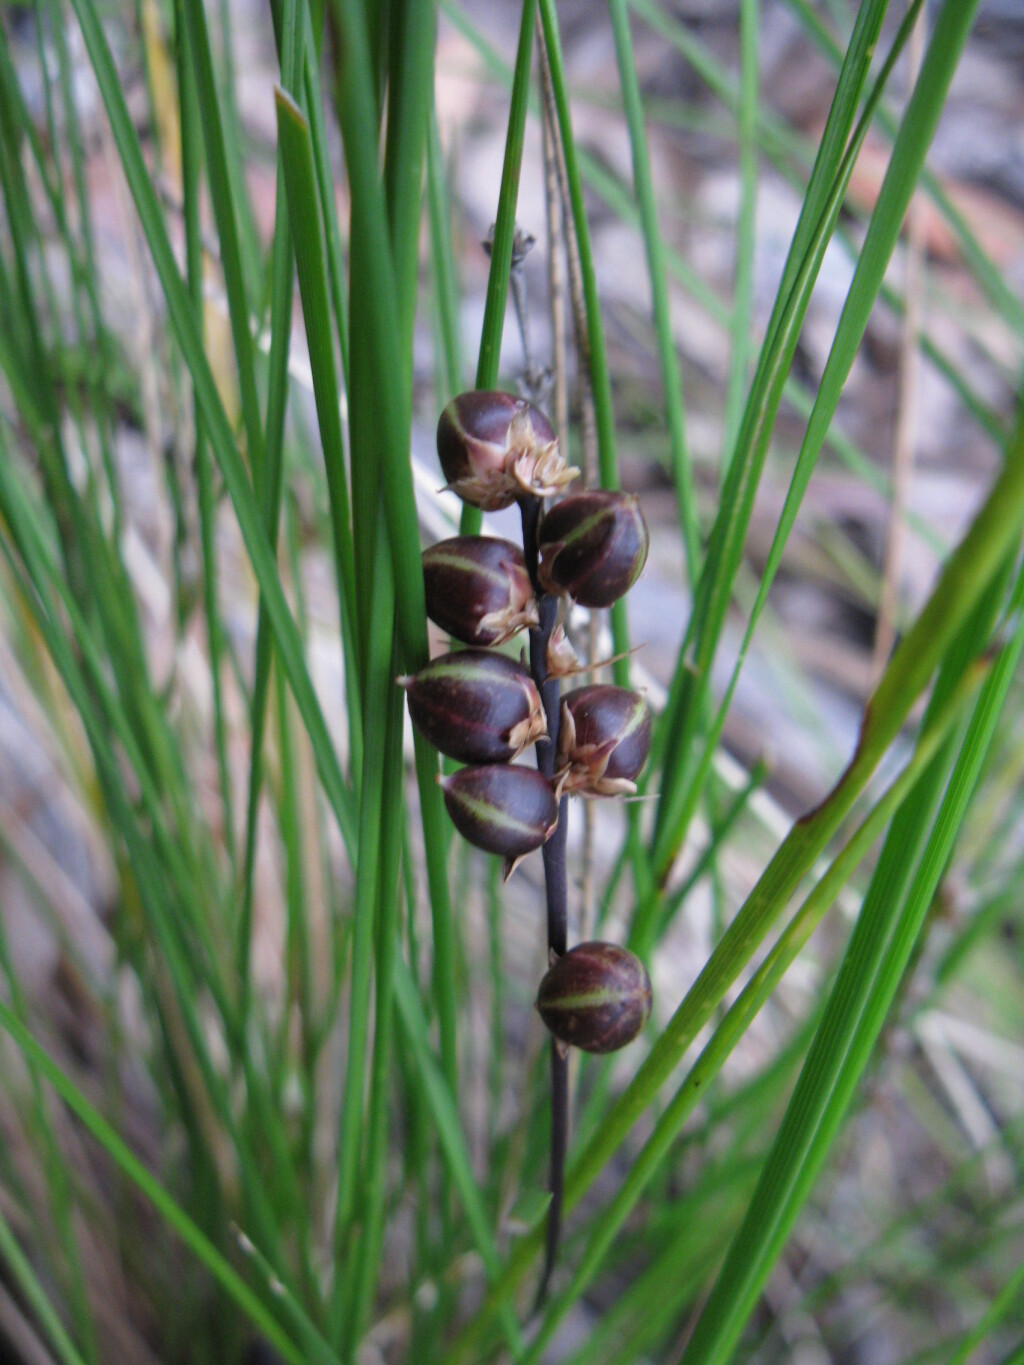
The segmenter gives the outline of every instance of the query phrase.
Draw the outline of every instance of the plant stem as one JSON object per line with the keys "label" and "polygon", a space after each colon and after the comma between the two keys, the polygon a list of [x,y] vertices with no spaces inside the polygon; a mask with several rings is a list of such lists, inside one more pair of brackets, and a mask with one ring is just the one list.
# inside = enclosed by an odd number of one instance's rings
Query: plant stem
{"label": "plant stem", "polygon": [[[547,741],[537,745],[537,768],[549,779],[553,777],[557,750],[560,713],[560,686],[557,677],[548,678],[547,645],[557,620],[558,598],[542,592],[537,575],[538,553],[537,533],[542,505],[537,498],[521,502],[524,555],[539,606],[540,624],[530,631],[530,670],[540,693],[547,721]],[[551,1039],[552,1112],[549,1186],[551,1194],[547,1225],[545,1262],[536,1300],[538,1306],[543,1302],[559,1245],[562,1216],[563,1180],[568,1136],[568,1056],[557,1040]],[[543,847],[549,957],[566,953],[568,927],[566,850],[567,842],[568,797],[561,798],[557,828]]]}

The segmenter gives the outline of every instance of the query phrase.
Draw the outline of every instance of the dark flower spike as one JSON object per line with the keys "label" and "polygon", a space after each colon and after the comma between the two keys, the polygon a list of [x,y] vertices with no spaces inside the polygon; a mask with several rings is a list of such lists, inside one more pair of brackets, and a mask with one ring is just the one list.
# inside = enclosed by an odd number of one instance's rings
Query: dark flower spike
{"label": "dark flower spike", "polygon": [[447,777],[438,777],[448,812],[457,829],[470,843],[504,858],[506,880],[522,857],[542,845],[554,832],[558,819],[558,805],[552,785],[537,769],[519,765],[494,764],[464,768]]}
{"label": "dark flower spike", "polygon": [[643,569],[649,549],[649,531],[635,495],[603,490],[589,490],[567,496],[544,516],[539,532],[540,562],[537,575],[545,591],[571,595],[582,607],[607,608],[627,593]]}
{"label": "dark flower spike", "polygon": [[553,430],[541,411],[525,400],[503,392],[470,391],[454,398],[443,410],[437,427],[437,449],[448,486],[464,500],[486,511],[500,510],[525,497],[549,497],[558,492],[580,472],[567,466],[561,456]]}
{"label": "dark flower spike", "polygon": [[508,540],[479,536],[461,536],[444,540],[427,549],[422,555],[427,611],[429,618],[456,639],[468,645],[498,646],[523,628],[536,626],[540,619],[523,553],[520,548]]}
{"label": "dark flower spike", "polygon": [[561,1043],[595,1053],[606,1053],[618,1050],[634,1040],[646,1024],[652,1005],[651,983],[643,962],[628,950],[603,942],[586,942],[578,945],[556,960],[540,983],[536,1006],[545,1024]]}
{"label": "dark flower spike", "polygon": [[619,687],[598,685],[576,689],[562,699],[556,763],[556,781],[559,791],[590,796],[611,796],[636,793],[636,780],[646,761],[651,740],[651,717],[647,704],[638,693]]}
{"label": "dark flower spike", "polygon": [[517,757],[525,747],[547,733],[546,719],[539,692],[527,668],[505,656],[485,650],[466,650],[438,657],[414,675],[398,677],[397,682],[406,690],[411,718],[418,731],[443,753],[463,763],[506,763]]}

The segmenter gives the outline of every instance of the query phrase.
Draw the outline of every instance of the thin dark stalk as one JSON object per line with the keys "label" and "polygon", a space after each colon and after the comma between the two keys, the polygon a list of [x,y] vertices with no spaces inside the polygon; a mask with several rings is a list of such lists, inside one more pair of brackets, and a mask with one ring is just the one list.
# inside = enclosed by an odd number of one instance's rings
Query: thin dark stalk
{"label": "thin dark stalk", "polygon": [[[548,54],[543,39],[543,28],[539,17],[538,67],[546,147],[549,138],[551,150],[552,197],[557,200],[559,221],[562,225],[568,275],[569,295],[578,365],[577,380],[581,428],[583,484],[589,487],[600,487],[598,441],[584,285],[578,238],[575,223]],[[581,936],[588,939],[595,918],[593,868],[594,811],[591,803],[585,803],[582,857]],[[599,614],[591,611],[585,646],[585,659],[590,664],[597,656]],[[630,808],[631,842],[639,848],[639,811],[636,807]],[[556,385],[558,381],[558,363],[562,353],[556,349]],[[597,676],[590,672],[585,680],[589,683]]]}
{"label": "thin dark stalk", "polygon": [[551,1083],[552,1105],[549,1186],[551,1197],[545,1234],[545,1261],[535,1300],[535,1310],[539,1310],[546,1300],[549,1283],[556,1261],[561,1235],[564,1192],[564,1175],[568,1143],[569,1121],[569,1057],[557,1039],[551,1038]]}
{"label": "thin dark stalk", "polygon": [[[547,647],[558,616],[558,598],[542,592],[537,576],[538,552],[537,535],[541,509],[541,501],[533,499],[521,502],[524,554],[539,605],[540,625],[530,631],[530,669],[544,705],[548,732],[547,741],[537,745],[537,768],[549,778],[553,778],[557,751],[560,713],[560,686],[557,677],[548,678]],[[561,1234],[564,1171],[568,1139],[569,1113],[568,1056],[556,1040],[552,1038],[551,1051],[552,1106],[549,1187],[551,1195],[547,1222],[545,1263],[537,1295],[536,1308],[543,1303],[556,1257]],[[568,797],[561,798],[558,823],[554,834],[543,847],[549,956],[562,956],[567,950],[568,923],[566,850],[567,846]]]}

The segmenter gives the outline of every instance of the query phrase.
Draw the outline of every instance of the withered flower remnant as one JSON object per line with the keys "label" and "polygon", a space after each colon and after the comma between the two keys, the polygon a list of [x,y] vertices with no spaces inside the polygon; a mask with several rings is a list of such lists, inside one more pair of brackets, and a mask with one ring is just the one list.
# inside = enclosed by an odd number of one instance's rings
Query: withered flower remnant
{"label": "withered flower remnant", "polygon": [[427,611],[429,618],[461,643],[478,646],[498,646],[524,628],[538,625],[539,615],[523,553],[514,543],[503,539],[481,536],[457,536],[437,543],[425,551],[422,557]]}
{"label": "withered flower remnant", "polygon": [[492,764],[464,768],[449,776],[439,779],[448,813],[459,832],[474,845],[504,858],[506,879],[521,858],[541,845],[554,833],[558,820],[558,802],[551,784],[537,769],[519,765]]}
{"label": "withered flower remnant", "polygon": [[537,576],[547,592],[569,595],[580,605],[590,608],[607,608],[629,591],[643,569],[649,549],[649,531],[635,495],[599,489],[571,494],[553,507],[543,519],[539,533],[540,562]]}
{"label": "withered flower remnant", "polygon": [[548,678],[569,677],[590,669],[592,665],[588,663],[581,663],[567,635],[563,624],[559,624],[554,627],[548,640],[545,659]]}
{"label": "withered flower remnant", "polygon": [[486,511],[500,510],[525,497],[550,497],[559,491],[580,472],[567,466],[559,452],[556,436],[541,411],[525,400],[503,392],[469,391],[454,398],[443,410],[437,427],[437,449],[448,486],[467,502]]}
{"label": "withered flower remnant", "polygon": [[566,633],[564,625],[558,624],[553,629],[547,643],[545,658],[548,679],[563,679],[605,668],[636,652],[635,648],[607,658],[580,661]]}
{"label": "withered flower remnant", "polygon": [[595,685],[569,691],[562,699],[556,763],[556,779],[561,785],[560,790],[590,796],[610,796],[635,793],[636,780],[646,761],[651,740],[651,718],[647,703],[637,692],[615,686]]}
{"label": "withered flower remnant", "polygon": [[557,959],[540,983],[536,1006],[545,1024],[560,1042],[594,1053],[610,1053],[633,1041],[643,1028],[650,1014],[652,1001],[651,983],[643,962],[626,949],[604,942],[583,942]]}
{"label": "withered flower remnant", "polygon": [[470,649],[437,657],[414,675],[400,677],[397,681],[406,690],[411,720],[423,736],[444,754],[463,763],[506,763],[517,757],[525,747],[546,733],[546,719],[539,692],[527,668],[503,655],[485,650]]}

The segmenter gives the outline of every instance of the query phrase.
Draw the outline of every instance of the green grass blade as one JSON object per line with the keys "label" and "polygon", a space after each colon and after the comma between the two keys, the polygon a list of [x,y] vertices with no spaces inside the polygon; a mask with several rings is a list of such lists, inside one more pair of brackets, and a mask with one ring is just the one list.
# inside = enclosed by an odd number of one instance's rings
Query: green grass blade
{"label": "green grass blade", "polygon": [[61,1360],[67,1365],[85,1365],[84,1359],[73,1343],[51,1303],[47,1294],[18,1243],[0,1207],[0,1263],[4,1264],[13,1280],[45,1331]]}
{"label": "green grass blade", "polygon": [[[492,390],[498,387],[501,344],[503,336],[516,217],[516,211],[529,96],[537,0],[523,0],[510,106],[507,123],[505,150],[493,240],[475,382],[475,389]],[[462,535],[479,534],[482,523],[482,512],[467,502],[461,512],[460,531]]]}
{"label": "green grass blade", "polygon": [[[821,1024],[752,1201],[688,1347],[691,1362],[727,1359],[826,1157],[904,973],[978,779],[998,717],[1024,644],[1024,572],[1020,573],[1015,590],[1016,629],[1011,643],[1002,651],[978,701],[936,818],[926,798],[908,812],[905,826],[894,830],[878,865]],[[909,852],[915,836],[926,844],[910,888]],[[1024,424],[1008,456],[1009,463],[1024,467]],[[946,774],[940,766],[928,797],[939,798]]]}
{"label": "green grass blade", "polygon": [[[757,941],[763,938],[761,916],[778,897],[788,898],[849,809],[896,735],[945,651],[981,597],[1015,539],[1024,507],[1024,471],[1019,460],[1010,459],[963,542],[944,570],[922,612],[897,649],[867,706],[855,754],[842,777],[819,807],[802,818],[783,842],[687,998],[702,993],[707,972],[717,973],[719,954],[730,958],[735,950],[745,962],[756,944],[746,940],[752,930]],[[630,1088],[646,1089],[645,1072],[663,1077],[662,1060],[677,1053],[672,1039],[678,1011]],[[726,974],[731,981],[736,976],[730,966]]]}
{"label": "green grass blade", "polygon": [[751,770],[745,782],[713,823],[709,840],[693,868],[678,887],[663,899],[659,921],[655,934],[656,941],[660,941],[671,920],[701,878],[708,873],[717,849],[725,843],[733,826],[746,808],[750,797],[763,784],[767,771],[767,765],[763,759],[759,759]]}
{"label": "green grass blade", "polygon": [[[1002,272],[988,256],[972,231],[967,221],[951,201],[936,176],[926,168],[921,175],[921,185],[953,232],[964,257],[989,300],[1017,333],[1024,332],[1024,303],[1008,286]],[[810,36],[833,64],[841,61],[842,49],[821,19],[806,0],[787,0]],[[889,136],[894,136],[897,128],[897,118],[884,108],[879,115],[878,123]]]}
{"label": "green grass blade", "polygon": [[914,186],[919,178],[961,50],[971,27],[973,8],[968,4],[944,9],[895,144],[848,294],[799,454],[797,465],[762,577],[752,618],[760,612],[782,555],[783,549],[825,438],[883,280],[884,274],[900,233]]}
{"label": "green grass blade", "polygon": [[349,709],[350,734],[361,734],[358,706],[359,689],[355,670],[356,576],[348,485],[341,432],[340,399],[332,338],[325,258],[318,208],[312,143],[308,120],[293,99],[280,88],[275,94],[278,130],[293,240],[328,488],[346,677],[346,703]]}
{"label": "green grass blade", "polygon": [[443,361],[442,380],[439,391],[439,408],[463,390],[460,324],[460,296],[457,271],[452,244],[452,224],[450,202],[436,113],[432,107],[427,146],[427,195],[430,223],[431,256],[433,269],[435,305],[442,341],[440,354]]}
{"label": "green grass blade", "polygon": [[263,436],[256,388],[249,306],[247,301],[237,220],[236,189],[230,177],[222,116],[214,74],[212,54],[203,0],[184,0],[199,108],[202,119],[210,193],[218,235],[238,378],[242,412],[250,461],[255,480],[263,466]]}
{"label": "green grass blade", "polygon": [[[214,714],[214,733],[217,755],[226,846],[233,877],[237,874],[233,805],[229,775],[221,668],[225,650],[225,636],[218,603],[215,527],[215,504],[211,459],[204,435],[202,413],[194,396],[195,462],[203,562],[203,585]],[[176,0],[175,11],[181,150],[183,213],[184,218],[188,288],[199,329],[202,333],[203,287],[203,252],[200,227],[201,136],[199,103],[191,54],[191,41],[184,11],[184,0]]]}
{"label": "green grass blade", "polygon": [[599,1217],[569,1286],[551,1306],[527,1360],[539,1359],[541,1349],[568,1310],[589,1285],[641,1195],[671,1151],[685,1123],[761,1008],[771,995],[878,836],[938,754],[989,667],[985,661],[970,672],[927,727],[911,760],[878,801],[802,904],[688,1072],[606,1211]]}
{"label": "green grass blade", "polygon": [[[400,353],[399,303],[390,251],[366,252],[367,294],[376,301],[372,313],[358,319],[350,317],[350,328],[358,326],[377,381],[387,388],[389,402],[380,402],[380,489],[384,501],[393,568],[400,629],[405,659],[415,667],[428,658],[425,607],[416,508],[409,457],[410,395],[407,385],[393,381],[407,372]],[[352,237],[380,243],[391,240],[377,166],[377,141],[367,37],[362,15],[332,0],[332,10],[343,38],[340,111],[352,196]]]}
{"label": "green grass blade", "polygon": [[[88,367],[86,383],[89,405],[97,420],[97,430],[112,508],[112,526],[116,535],[122,524],[121,496],[112,445],[113,423],[112,402],[108,387],[112,363],[110,337],[104,322],[99,300],[99,274],[92,227],[92,215],[81,125],[75,96],[73,64],[59,0],[49,0],[48,10],[52,39],[57,52],[61,104],[70,156],[77,211],[77,241],[70,224],[64,197],[58,194],[55,201],[56,216],[66,247],[75,287],[72,293],[72,305],[81,346],[94,348],[96,363]],[[84,294],[87,306],[88,321],[83,315],[78,294]]]}
{"label": "green grass blade", "polygon": [[[847,143],[886,4],[864,0],[790,250],[725,484],[691,618],[673,681],[662,727],[673,739],[666,752],[653,846],[656,878],[663,879],[674,858],[691,808],[684,771],[710,683],[711,669],[726,618],[755,499],[783,389],[812,291],[843,198],[839,188],[852,172],[853,162]],[[640,916],[641,933],[651,912],[645,909]],[[867,118],[860,123],[859,138],[864,138]],[[898,34],[895,49],[906,31],[906,23]],[[683,663],[692,651],[692,669]],[[876,99],[882,84],[881,76],[875,87]]]}
{"label": "green grass blade", "polygon": [[[404,961],[399,958],[396,963],[394,980],[395,1002],[404,1036],[412,1051],[426,1099],[432,1113],[447,1167],[464,1209],[473,1239],[489,1278],[496,1277],[500,1264],[487,1212],[472,1173],[472,1165],[451,1094],[429,1048],[427,1027],[416,986]],[[520,1337],[513,1315],[503,1311],[502,1320],[507,1339],[517,1351],[520,1346]]]}
{"label": "green grass blade", "polygon": [[295,1340],[302,1343],[303,1360],[329,1365],[340,1365],[340,1359],[293,1294],[281,1282],[272,1266],[253,1243],[242,1233],[236,1229],[240,1249],[260,1275],[268,1295],[272,1295],[280,1302],[283,1313],[288,1319]]}
{"label": "green grass blade", "polygon": [[[515,218],[528,107],[537,0],[523,0],[510,106],[506,129],[506,142],[485,304],[475,383],[477,389],[491,389],[497,387],[515,227]],[[468,528],[463,524],[463,534],[479,532],[479,524]]]}
{"label": "green grass blade", "polygon": [[[237,1043],[237,1029],[205,935],[202,911],[186,888],[179,890],[167,869],[174,870],[173,847],[162,827],[159,803],[148,789],[144,766],[140,767],[130,731],[107,692],[102,667],[79,620],[67,586],[57,579],[89,671],[88,680],[81,675],[65,638],[41,606],[34,613],[54,662],[83,723],[93,753],[100,790],[110,816],[114,835],[124,840],[133,891],[135,886],[173,991],[173,1001],[212,1108],[240,1155],[240,1173],[245,1196],[266,1246],[277,1248],[277,1228],[263,1191],[244,1153],[223,1078],[213,1064],[198,1012],[198,997],[207,989],[221,1014],[227,1036]],[[105,723],[117,734],[135,767],[156,835],[140,831],[133,807],[123,788],[122,769],[105,728]],[[0,505],[10,508],[9,490],[0,485]],[[35,550],[22,538],[27,560],[34,561]],[[253,1103],[259,1105],[263,1099],[259,1086],[253,1086]],[[33,589],[26,583],[21,588],[34,607]],[[167,993],[157,991],[161,1010]],[[102,717],[95,712],[94,696],[102,708]],[[8,545],[2,549],[14,568]],[[268,1141],[274,1141],[274,1131],[268,1128]],[[242,1049],[243,1066],[249,1060]],[[197,953],[196,942],[206,951]]]}
{"label": "green grass blade", "polygon": [[435,5],[408,0],[392,5],[384,175],[386,199],[400,325],[399,350],[408,363],[407,383],[412,381],[412,336],[416,310],[425,159],[434,90]]}
{"label": "green grass blade", "polygon": [[121,1139],[13,1014],[6,1004],[0,1000],[0,1025],[110,1158],[149,1201],[230,1298],[283,1357],[294,1365],[303,1365],[304,1358],[254,1293],[176,1202],[146,1169]]}
{"label": "green grass blade", "polygon": [[[949,1365],[965,1365],[977,1347],[983,1343],[1006,1315],[1019,1305],[1024,1291],[1024,1262],[1022,1262],[996,1296],[989,1307],[972,1330],[964,1336],[948,1359]],[[1006,1359],[1005,1365],[1015,1365],[1024,1359],[1024,1345],[1022,1345]]]}
{"label": "green grass blade", "polygon": [[[404,775],[402,746],[404,697],[398,689],[390,689],[387,696],[388,712],[385,720],[381,812],[380,862],[376,932],[375,1011],[370,1098],[366,1130],[366,1145],[359,1197],[363,1227],[352,1275],[352,1285],[345,1316],[345,1355],[352,1356],[370,1315],[382,1267],[382,1250],[387,1207],[385,1179],[387,1173],[389,1119],[393,1095],[392,1050],[394,1015],[394,973],[400,942],[399,901],[399,872],[402,860],[403,806],[402,799]],[[397,651],[393,651],[388,672],[397,670]]]}
{"label": "green grass blade", "polygon": [[323,786],[348,848],[355,847],[355,825],[350,793],[346,788],[303,657],[301,641],[285,600],[258,507],[238,452],[197,330],[191,304],[176,267],[159,206],[124,99],[121,84],[95,8],[94,0],[72,0],[127,178],[168,307],[170,319],[191,374],[204,415],[207,433],[229,491],[256,578],[265,597],[283,664],[311,741]]}
{"label": "green grass blade", "polygon": [[252,297],[259,289],[262,265],[260,243],[248,191],[245,172],[248,159],[248,149],[244,143],[236,91],[235,59],[231,5],[228,0],[217,0],[217,20],[221,39],[217,75],[227,169],[237,221],[237,234],[247,289]]}
{"label": "green grass blade", "polygon": [[341,1325],[337,1317],[346,1293],[345,1275],[354,1273],[352,1227],[357,1207],[357,1188],[364,1124],[366,1057],[369,1036],[373,957],[379,906],[378,892],[381,872],[382,808],[385,772],[375,745],[386,747],[385,733],[395,686],[391,671],[394,607],[394,596],[384,532],[380,525],[374,612],[369,623],[369,653],[366,663],[366,735],[377,737],[367,748],[360,790],[360,820],[353,923],[347,1055],[338,1140],[338,1175],[334,1233],[335,1265],[332,1331],[337,1332]]}
{"label": "green grass blade", "polygon": [[[781,913],[851,809],[902,726],[937,665],[991,583],[1017,539],[1024,512],[1024,461],[1015,450],[956,553],[946,566],[921,614],[894,654],[865,711],[858,746],[844,774],[822,803],[796,823],[775,853],[707,963],[629,1085],[606,1112],[602,1124],[572,1161],[566,1176],[566,1208],[570,1209],[590,1186],[663,1085]],[[488,1311],[500,1304],[529,1268],[538,1239],[536,1232],[520,1244],[486,1303]],[[465,1360],[487,1311],[459,1341],[451,1361]]]}
{"label": "green grass blade", "polygon": [[750,338],[752,317],[757,181],[757,149],[755,124],[758,108],[758,42],[759,0],[743,0],[740,15],[740,45],[741,91],[739,113],[739,148],[740,200],[737,228],[729,374],[727,387],[721,482],[725,479],[742,415],[751,345]]}
{"label": "green grass blade", "polygon": [[[183,934],[185,926],[194,931],[207,962],[209,988],[228,1027],[232,1019],[201,901],[194,894],[196,869],[189,864],[171,830],[159,790],[137,740],[130,720],[110,685],[102,648],[85,620],[48,547],[27,499],[13,477],[0,439],[0,509],[24,565],[24,575],[19,574],[23,592],[56,667],[85,724],[97,758],[97,767],[111,775],[120,772],[115,742],[122,746],[123,754],[138,783],[142,806],[151,824],[149,841],[163,861],[168,887],[175,890],[188,912],[176,925],[176,932]],[[51,602],[52,591],[66,613],[79,658],[58,625],[59,618]],[[14,564],[11,546],[4,542],[3,553]]]}
{"label": "green grass blade", "polygon": [[[345,285],[346,274],[324,115],[319,69],[323,39],[323,14],[314,22],[311,5],[300,6],[305,36],[303,77],[306,95],[306,108],[309,112],[320,206],[325,232],[326,248],[331,297],[338,337],[343,380],[347,389],[350,369],[348,306]],[[295,93],[285,82],[284,88]]]}
{"label": "green grass blade", "polygon": [[[419,532],[409,455],[410,431],[410,394],[406,386],[392,382],[407,370],[398,349],[399,313],[390,252],[379,250],[366,253],[366,293],[375,303],[368,315],[349,321],[360,329],[360,344],[367,347],[376,381],[389,395],[389,402],[378,404],[380,425],[379,478],[392,560],[398,625],[404,668],[413,673],[429,659]],[[352,235],[369,243],[391,241],[378,175],[375,103],[366,33],[361,14],[332,0],[332,13],[342,37],[339,111],[352,191]],[[438,1011],[444,1072],[454,1090],[457,1074],[454,936],[444,857],[447,841],[441,795],[435,781],[438,771],[437,752],[416,734],[416,765],[433,924],[435,995]]]}
{"label": "green grass blade", "polygon": [[[670,16],[652,0],[630,0],[631,7],[658,35],[680,52],[702,81],[743,125],[743,94],[730,75],[719,66],[711,49],[688,27]],[[758,141],[779,171],[801,194],[817,146],[798,134],[763,102],[758,105],[756,133]],[[984,431],[1002,447],[1008,435],[1005,424],[990,404],[967,383],[958,366],[929,336],[919,338],[923,352],[933,362],[961,398]],[[680,275],[690,290],[716,315],[716,300],[705,291],[701,293],[692,273]],[[836,237],[855,261],[860,246],[840,223]],[[899,292],[886,285],[880,294],[886,303],[900,313],[904,310]],[[787,387],[787,398],[803,395],[797,406],[809,408],[806,389],[791,380]],[[824,40],[838,69],[843,52],[827,34]],[[883,110],[879,117],[894,136],[896,128],[895,122]],[[870,471],[870,465],[861,476],[877,478],[878,471]],[[922,185],[930,179],[926,166],[922,176]]]}
{"label": "green grass blade", "polygon": [[[393,647],[395,594],[387,543],[388,533],[380,508],[377,424],[383,375],[374,366],[372,352],[360,346],[352,350],[350,417],[363,680],[367,715],[377,715],[362,779],[363,798],[376,822],[361,828],[351,982],[350,1051],[343,1108],[342,1147],[339,1163],[339,1202],[335,1244],[346,1252],[336,1271],[331,1317],[332,1333],[342,1338],[346,1358],[352,1357],[375,1291],[385,1210],[384,1179],[389,1083],[393,969],[397,944],[398,875],[402,827],[404,704],[394,680],[398,669],[397,641]],[[386,377],[390,384],[411,392],[413,380],[413,334],[416,311],[424,156],[433,94],[434,6],[396,3],[389,12],[386,132],[384,183],[398,327],[395,343],[402,369]],[[386,250],[388,245],[365,234],[362,215],[354,223],[351,245],[351,316],[360,319],[374,314],[376,301],[365,289],[367,258]],[[361,1105],[369,1007],[368,986],[375,966],[376,1011],[369,1107],[365,1125],[347,1125],[350,1108]],[[354,1184],[362,1148],[362,1176],[358,1196]],[[362,1225],[357,1237],[351,1221],[358,1209]]]}
{"label": "green grass blade", "polygon": [[285,944],[287,983],[286,1005],[282,1012],[280,1024],[280,1070],[291,1061],[290,1036],[297,1016],[300,1028],[299,1051],[305,1075],[305,1089],[301,1147],[303,1160],[308,1171],[312,1171],[311,1132],[312,1091],[315,1087],[315,1057],[313,1043],[316,1030],[313,1009],[309,932],[310,909],[306,868],[307,843],[301,821],[299,784],[301,764],[289,713],[289,698],[282,675],[278,671],[275,675],[280,766],[279,821],[285,861],[285,902],[287,913]]}
{"label": "green grass blade", "polygon": [[669,294],[639,87],[635,66],[626,0],[609,0],[619,75],[632,152],[634,185],[643,232],[652,296],[653,315],[661,369],[672,473],[675,485],[685,556],[688,581],[692,588],[697,579],[700,532],[692,467],[686,439],[683,395],[679,361],[673,336]]}
{"label": "green grass blade", "polygon": [[[598,460],[601,487],[615,490],[620,486],[610,378],[594,261],[587,218],[582,179],[572,128],[570,107],[556,11],[553,0],[539,0],[539,8],[565,162],[573,220],[577,237],[587,322],[588,368],[592,387],[597,435]],[[628,656],[630,648],[625,602],[620,599],[610,609],[610,619],[615,655]],[[629,657],[619,657],[612,667],[616,685],[629,687]]]}
{"label": "green grass blade", "polygon": [[[29,1140],[40,1147],[50,1203],[53,1213],[57,1244],[61,1247],[62,1257],[56,1259],[50,1251],[51,1261],[63,1281],[62,1287],[69,1296],[72,1319],[86,1359],[92,1365],[97,1365],[98,1359],[95,1332],[84,1274],[80,1241],[75,1223],[74,1194],[70,1170],[60,1151],[39,1075],[30,1062],[26,1061],[31,1091],[31,1107],[24,1124]],[[13,1013],[25,1025],[28,1020],[27,1002],[12,959],[5,928],[0,920],[0,968],[6,981]],[[0,1239],[0,1257],[4,1249]]]}
{"label": "green grass blade", "polygon": [[[692,775],[685,785],[671,785],[665,809],[659,809],[661,836],[655,847],[656,866],[663,877],[681,841],[706,778],[751,641],[833,415],[897,237],[914,180],[930,138],[945,88],[936,72],[935,82],[919,83],[924,111],[920,123],[908,108],[908,137],[899,141],[846,302],[768,556],[732,675]],[[833,222],[872,111],[911,24],[913,9],[902,26],[845,156],[824,215],[823,224]],[[635,931],[636,941],[645,945],[647,929],[653,920],[653,899],[638,912]],[[816,257],[825,231],[812,240],[811,252]],[[908,168],[903,162],[916,155],[919,159]]]}
{"label": "green grass blade", "polygon": [[[576,149],[586,188],[623,221],[642,231],[639,213],[627,190],[602,164],[580,147]],[[666,272],[685,289],[714,323],[727,331],[732,329],[731,312],[679,252],[665,248]],[[671,23],[649,0],[630,0],[631,8],[686,55],[703,79],[708,80],[715,67],[702,48],[681,25]],[[864,451],[838,430],[831,430],[826,441],[829,449],[863,481],[886,497],[891,495],[890,481]],[[447,0],[441,2],[447,18],[476,50],[491,77],[511,87],[511,68],[465,16]],[[801,416],[808,417],[813,407],[813,395],[803,383],[790,374],[784,385],[783,395]],[[983,429],[1003,444],[1007,435],[1004,424],[987,404],[980,405],[977,393],[966,400],[973,411],[977,410]],[[907,524],[939,555],[949,548],[922,518],[908,511]],[[926,352],[948,375],[955,362],[938,354],[930,340],[923,341]],[[771,123],[771,114],[761,104],[758,116],[759,130]],[[736,92],[721,95],[730,108],[739,109],[740,97]],[[722,79],[710,84],[715,93],[731,89]],[[884,296],[894,307],[899,307],[896,295],[887,288]],[[807,161],[809,165],[817,148],[807,144]]]}
{"label": "green grass blade", "polygon": [[[277,547],[284,464],[283,455],[284,432],[288,395],[288,362],[292,322],[294,271],[293,249],[282,160],[283,150],[279,146],[275,210],[275,224],[271,263],[270,347],[263,480],[256,490],[261,506],[263,522],[269,545]],[[250,722],[250,754],[238,942],[240,955],[248,962],[248,954],[243,945],[250,940],[254,886],[258,810],[263,778],[263,749],[271,667],[273,635],[262,592],[258,612]],[[299,81],[299,18],[304,7],[296,0],[284,0],[281,17],[281,64],[283,88],[293,92]],[[282,762],[290,762],[291,754],[282,749]]]}

